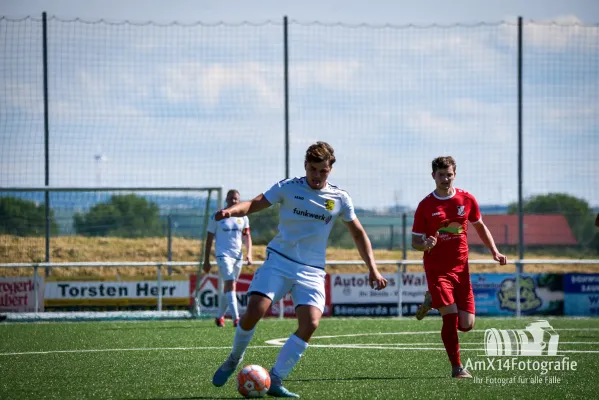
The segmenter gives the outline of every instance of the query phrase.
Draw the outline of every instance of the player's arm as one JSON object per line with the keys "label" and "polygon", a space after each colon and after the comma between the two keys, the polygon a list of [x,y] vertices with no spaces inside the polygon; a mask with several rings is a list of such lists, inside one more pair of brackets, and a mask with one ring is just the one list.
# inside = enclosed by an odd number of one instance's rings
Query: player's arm
{"label": "player's arm", "polygon": [[482,220],[480,220],[473,223],[473,225],[477,233],[481,240],[484,244],[491,252],[494,259],[500,263],[500,265],[505,265],[507,262],[507,257],[500,253],[499,252],[496,246],[492,235]]}
{"label": "player's arm", "polygon": [[215,217],[216,221],[231,217],[242,217],[262,210],[271,206],[271,204],[266,198],[263,194],[261,194],[249,201],[244,201],[236,204],[228,208],[221,210],[217,211]]}
{"label": "player's arm", "polygon": [[415,250],[422,251],[426,251],[432,249],[436,245],[438,238],[438,232],[433,236],[426,237],[426,234],[414,233],[413,231],[412,238],[412,246]]}
{"label": "player's arm", "polygon": [[348,222],[344,220],[344,223],[349,231],[362,259],[366,264],[370,272],[370,276],[369,278],[371,286],[377,290],[384,289],[387,285],[387,281],[379,272],[375,262],[371,244],[366,232],[357,218],[356,218]]}
{"label": "player's arm", "polygon": [[250,265],[253,263],[252,258],[252,240],[250,230],[250,228],[245,228],[242,235],[242,240],[246,248],[246,256],[247,264]]}
{"label": "player's arm", "polygon": [[214,234],[211,232],[207,232],[204,255],[203,271],[204,273],[208,273],[209,272],[211,267],[210,262],[210,254],[214,238]]}
{"label": "player's arm", "polygon": [[426,229],[426,220],[424,216],[422,201],[417,208],[415,213],[414,218],[412,233],[412,239],[411,244],[414,249],[420,251],[426,251],[432,249],[436,245],[438,236],[438,232],[433,236],[427,237],[425,233]]}

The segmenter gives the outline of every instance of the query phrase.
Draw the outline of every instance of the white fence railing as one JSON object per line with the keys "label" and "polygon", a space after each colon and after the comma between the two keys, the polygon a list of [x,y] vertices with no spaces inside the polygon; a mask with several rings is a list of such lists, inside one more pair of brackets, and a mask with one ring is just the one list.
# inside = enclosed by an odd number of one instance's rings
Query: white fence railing
{"label": "white fence railing", "polygon": [[[195,266],[199,268],[199,262],[188,262],[167,261],[163,262],[64,262],[58,263],[54,262],[28,263],[0,263],[0,268],[34,268],[34,309],[39,310],[38,288],[39,268],[74,267],[155,267],[157,271],[157,311],[162,311],[162,267],[189,266]],[[537,265],[541,264],[560,265],[564,264],[573,265],[597,265],[599,271],[599,259],[521,259],[508,262],[508,265],[514,265],[516,278],[516,316],[521,317],[520,290],[520,281],[525,265]],[[403,311],[403,301],[402,296],[403,276],[407,271],[407,265],[422,265],[422,260],[379,260],[376,265],[396,265],[398,277],[398,317],[402,317]],[[353,260],[328,260],[326,265],[364,265],[363,261]],[[486,260],[468,260],[469,265],[497,265],[497,261],[485,259]],[[280,318],[283,318],[284,307],[281,299],[280,314]],[[263,262],[257,261],[253,265],[261,265]],[[200,284],[199,279],[196,283],[196,291]],[[222,282],[218,290],[222,293]]]}

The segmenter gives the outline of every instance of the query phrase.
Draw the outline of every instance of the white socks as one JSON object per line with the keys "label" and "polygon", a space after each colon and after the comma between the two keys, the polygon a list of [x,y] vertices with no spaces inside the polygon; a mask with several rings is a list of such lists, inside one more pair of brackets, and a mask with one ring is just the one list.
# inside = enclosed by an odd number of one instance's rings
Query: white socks
{"label": "white socks", "polygon": [[232,350],[229,357],[237,361],[243,359],[243,356],[253,336],[255,330],[255,326],[252,330],[246,331],[241,328],[241,325],[238,325],[236,329]]}
{"label": "white socks", "polygon": [[293,334],[292,334],[281,349],[273,369],[274,374],[281,379],[285,379],[300,359],[303,353],[308,347],[308,343]]}
{"label": "white socks", "polygon": [[228,302],[226,297],[224,293],[220,293],[218,298],[219,302],[219,308],[217,318],[220,318],[224,316],[226,312],[228,306]]}
{"label": "white socks", "polygon": [[236,291],[231,291],[225,293],[219,297],[219,305],[218,318],[223,317],[228,309],[231,311],[231,315],[233,321],[239,318],[238,306],[236,296]]}
{"label": "white socks", "polygon": [[239,318],[239,314],[237,304],[236,293],[235,291],[232,291],[225,293],[227,301],[228,306],[231,311],[232,320],[234,321]]}

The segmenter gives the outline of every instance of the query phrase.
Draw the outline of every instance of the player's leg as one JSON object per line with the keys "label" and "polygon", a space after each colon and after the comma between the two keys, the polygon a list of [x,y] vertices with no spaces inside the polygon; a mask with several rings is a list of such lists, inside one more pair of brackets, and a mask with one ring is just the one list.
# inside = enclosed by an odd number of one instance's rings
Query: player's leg
{"label": "player's leg", "polygon": [[324,310],[325,302],[325,274],[323,270],[310,267],[301,267],[296,270],[296,280],[291,292],[294,303],[296,307],[295,311],[298,319],[298,328],[289,338],[280,351],[274,366],[271,370],[271,388],[267,394],[277,397],[300,397],[288,391],[283,385],[283,381],[299,361],[303,354],[307,350],[309,341],[318,326]]}
{"label": "player's leg", "polygon": [[452,367],[452,376],[454,376],[457,371],[463,367],[461,363],[460,354],[460,350],[458,334],[458,318],[459,320],[457,304],[453,303],[453,304],[437,308],[442,318],[442,325],[441,336],[447,354]]}
{"label": "player's leg", "polygon": [[236,283],[238,279],[241,272],[242,264],[242,260],[229,259],[231,267],[230,272],[226,278],[231,278],[225,281],[224,288],[225,296],[227,301],[228,309],[230,310],[233,323],[233,326],[236,327],[239,321],[239,317],[238,304],[236,294]]}
{"label": "player's leg", "polygon": [[[464,332],[470,331],[474,327],[475,313],[474,298],[468,270],[467,267],[464,271],[455,273],[454,290],[455,305],[457,309],[457,330]],[[452,365],[452,377],[459,378],[472,378],[472,376],[468,370],[464,368],[460,362],[459,366]]]}
{"label": "player's leg", "polygon": [[252,338],[255,331],[255,327],[258,322],[265,314],[272,302],[272,300],[266,296],[259,293],[254,292],[249,299],[246,311],[242,317],[240,322],[236,329],[232,349],[230,354],[226,361],[218,368],[213,377],[212,383],[216,386],[223,386],[239,365],[243,359],[246,350]]}
{"label": "player's leg", "polygon": [[218,266],[219,274],[219,278],[223,283],[223,293],[219,293],[218,301],[219,299],[218,311],[215,319],[215,323],[217,327],[225,327],[225,316],[227,309],[229,306],[227,298],[227,289],[231,290],[230,289],[230,283],[227,282],[232,279],[231,274],[231,267],[227,257],[217,257],[216,261]]}
{"label": "player's leg", "polygon": [[460,349],[458,335],[458,321],[459,323],[458,309],[454,297],[454,289],[457,283],[457,279],[450,273],[446,273],[438,274],[427,271],[427,278],[428,286],[432,299],[432,307],[438,309],[442,319],[441,337],[447,354],[452,367],[452,376],[455,376],[456,371],[463,370],[460,357]]}
{"label": "player's leg", "polygon": [[432,297],[429,291],[426,291],[425,294],[423,302],[418,308],[416,312],[416,316],[417,320],[422,320],[428,313],[432,308]]}
{"label": "player's leg", "polygon": [[228,358],[219,368],[215,373],[213,377],[213,384],[216,386],[223,386],[243,359],[246,350],[253,336],[256,325],[265,314],[275,298],[281,297],[290,290],[292,283],[287,280],[276,267],[273,261],[267,258],[266,262],[257,270],[253,277],[252,282],[248,291],[249,299],[247,308],[241,318],[236,330],[232,350]]}
{"label": "player's leg", "polygon": [[458,280],[455,291],[455,297],[459,312],[459,318],[458,329],[463,332],[467,332],[473,329],[475,320],[475,305],[472,285],[471,284],[470,275],[467,267],[463,272],[457,274]]}

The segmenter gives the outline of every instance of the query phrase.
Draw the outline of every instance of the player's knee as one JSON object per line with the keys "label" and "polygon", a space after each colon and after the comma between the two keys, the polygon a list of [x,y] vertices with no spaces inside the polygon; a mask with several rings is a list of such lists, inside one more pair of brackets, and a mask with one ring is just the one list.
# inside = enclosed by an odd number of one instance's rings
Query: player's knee
{"label": "player's knee", "polygon": [[461,325],[462,324],[458,325],[458,330],[460,330],[462,332],[467,332],[473,329],[473,324]]}
{"label": "player's knee", "polygon": [[311,319],[301,321],[298,327],[298,331],[300,331],[305,335],[310,336],[315,332],[319,325],[319,320],[315,318],[311,318]]}

